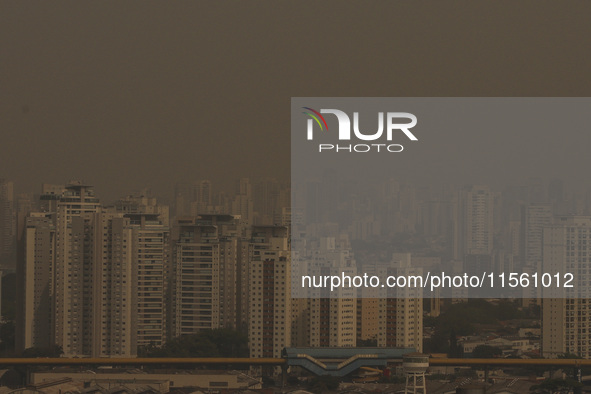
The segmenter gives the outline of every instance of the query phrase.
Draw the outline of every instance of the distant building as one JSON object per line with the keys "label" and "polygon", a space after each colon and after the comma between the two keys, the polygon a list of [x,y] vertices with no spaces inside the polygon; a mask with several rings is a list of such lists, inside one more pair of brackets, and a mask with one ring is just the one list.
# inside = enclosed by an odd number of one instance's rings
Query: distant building
{"label": "distant building", "polygon": [[[553,219],[553,213],[552,204],[546,203],[533,203],[523,207],[521,227],[523,233],[521,237],[522,241],[523,272],[531,274],[538,272],[542,272],[543,240],[543,234],[544,228],[550,225]],[[523,302],[524,306],[528,306],[533,303],[539,304],[541,295],[540,288],[530,287],[525,287],[523,290]]]}
{"label": "distant building", "polygon": [[278,226],[255,226],[252,231],[252,237],[249,243],[248,261],[250,269],[249,306],[249,345],[251,357],[263,357],[280,358],[283,348],[291,346],[292,334],[292,308],[290,275],[291,261],[288,240],[288,231],[286,227]]}
{"label": "distant building", "polygon": [[14,196],[14,186],[13,182],[0,178],[0,269],[5,270],[14,270],[16,257],[16,216]]}
{"label": "distant building", "polygon": [[542,272],[552,274],[569,272],[573,274],[575,283],[579,290],[577,297],[553,286],[548,289],[544,289],[546,295],[551,297],[542,299],[542,352],[544,357],[556,357],[561,354],[568,353],[575,354],[585,358],[591,358],[591,288],[589,284],[591,280],[591,216],[560,216],[555,218],[552,224],[544,228],[543,237],[543,255]]}
{"label": "distant building", "polygon": [[457,193],[457,213],[454,228],[455,239],[454,248],[454,258],[459,259],[463,259],[465,255],[488,255],[492,252],[493,246],[494,224],[494,193],[486,186],[473,186]]}
{"label": "distant building", "polygon": [[[357,311],[356,289],[340,287],[331,292],[329,288],[325,287],[320,289],[310,289],[308,303],[309,318],[306,329],[308,341],[308,346],[323,347],[355,347],[357,342],[356,325]],[[357,267],[347,238],[321,237],[319,241],[319,247],[313,250],[306,275],[318,276],[343,274],[350,276],[357,275]]]}
{"label": "distant building", "polygon": [[168,335],[168,327],[167,320],[168,312],[170,264],[170,241],[169,216],[168,206],[158,204],[155,198],[142,196],[129,196],[116,202],[115,209],[129,219],[129,226],[132,231],[131,251],[132,255],[132,286],[135,290],[132,294],[133,305],[132,318],[134,329],[134,335],[132,339],[138,346],[160,346],[165,343]]}
{"label": "distant building", "polygon": [[169,275],[169,259],[170,247],[169,242],[170,232],[168,226],[162,223],[157,214],[147,213],[129,213],[124,216],[129,219],[129,225],[132,231],[132,289],[133,287],[132,299],[134,307],[132,312],[135,338],[131,339],[139,346],[161,346],[167,341],[167,305],[169,285],[168,279]]}
{"label": "distant building", "polygon": [[361,346],[361,343],[369,343],[366,341],[375,341],[377,345],[377,339],[379,331],[379,326],[380,298],[358,298],[356,301],[357,305],[356,330],[356,346]]}
{"label": "distant building", "polygon": [[231,210],[232,214],[240,216],[240,224],[245,228],[254,224],[254,205],[252,187],[249,178],[243,178],[238,181],[236,193],[232,201]]}
{"label": "distant building", "polygon": [[211,214],[177,219],[178,235],[174,241],[171,269],[172,292],[171,313],[171,336],[194,334],[202,330],[222,327],[236,329],[241,318],[238,314],[241,290],[238,278],[240,267],[240,235],[242,230],[239,217],[232,215]]}
{"label": "distant building", "polygon": [[168,228],[158,220],[159,213],[140,213],[148,209],[139,204],[133,209],[104,208],[90,186],[77,182],[64,186],[44,185],[41,197],[41,212],[30,212],[26,218],[22,238],[22,261],[17,280],[19,286],[17,332],[17,351],[32,347],[46,347],[60,346],[66,356],[128,357],[136,355],[138,344],[162,344],[164,334],[165,264],[168,253]]}
{"label": "distant building", "polygon": [[26,219],[24,235],[25,250],[23,263],[19,264],[21,268],[18,273],[22,288],[20,288],[17,322],[17,351],[32,347],[38,347],[49,348],[54,342],[53,333],[54,329],[53,320],[54,297],[53,274],[55,263],[55,239],[56,235],[54,219],[44,213],[35,213]]}
{"label": "distant building", "polygon": [[[380,299],[379,308],[379,323],[380,327],[377,343],[379,347],[410,347],[415,348],[417,352],[421,352],[423,347],[423,306],[422,289],[407,287],[389,294],[389,297]],[[407,277],[412,276],[422,275],[422,269],[412,266],[411,253],[393,253],[392,263],[382,269],[380,276],[384,278],[390,275]]]}

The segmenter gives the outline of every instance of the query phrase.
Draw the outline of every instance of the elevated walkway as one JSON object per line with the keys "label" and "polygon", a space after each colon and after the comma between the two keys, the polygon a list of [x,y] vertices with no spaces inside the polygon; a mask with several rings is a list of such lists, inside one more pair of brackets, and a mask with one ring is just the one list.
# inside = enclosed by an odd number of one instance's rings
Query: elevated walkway
{"label": "elevated walkway", "polygon": [[363,367],[385,368],[389,362],[402,362],[402,355],[416,352],[414,348],[315,348],[304,347],[306,348],[285,348],[283,351],[283,356],[287,361],[287,366],[299,366],[317,375],[327,375],[341,377],[345,376]]}

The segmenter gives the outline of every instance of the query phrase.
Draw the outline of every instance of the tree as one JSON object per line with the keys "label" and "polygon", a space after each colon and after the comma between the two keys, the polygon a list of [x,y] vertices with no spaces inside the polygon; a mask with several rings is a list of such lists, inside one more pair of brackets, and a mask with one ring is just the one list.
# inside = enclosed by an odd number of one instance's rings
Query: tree
{"label": "tree", "polygon": [[581,359],[584,358],[576,354],[570,353],[564,353],[558,355],[558,359]]}
{"label": "tree", "polygon": [[202,331],[192,335],[183,335],[170,340],[162,347],[158,347],[151,345],[143,347],[138,350],[139,357],[242,357],[249,357],[248,337],[243,333],[228,329],[216,329]]}
{"label": "tree", "polygon": [[323,393],[327,391],[333,391],[339,389],[340,378],[328,375],[324,375],[322,376],[318,376],[313,378],[310,382],[310,388],[313,392],[318,393]]}
{"label": "tree", "polygon": [[541,384],[532,386],[529,390],[536,393],[545,394],[565,394],[573,392],[574,389],[582,386],[582,384],[574,380],[570,379],[545,379]]}
{"label": "tree", "polygon": [[493,358],[502,355],[502,351],[499,348],[487,345],[480,345],[473,349],[472,356],[474,358]]}
{"label": "tree", "polygon": [[369,339],[359,340],[357,342],[357,347],[377,347],[377,338],[374,337]]}
{"label": "tree", "polygon": [[450,333],[449,346],[449,351],[448,356],[451,358],[459,358],[463,357],[463,351],[462,346],[458,344],[457,339],[455,332],[456,331],[452,328]]}
{"label": "tree", "polygon": [[1,315],[5,321],[12,321],[15,319],[16,311],[16,273],[10,273],[3,276],[1,280],[1,297],[2,301],[1,310]]}
{"label": "tree", "polygon": [[15,343],[15,325],[13,321],[8,321],[0,325],[0,351],[3,355],[10,354],[14,353]]}
{"label": "tree", "polygon": [[63,353],[62,346],[55,345],[51,347],[33,347],[25,349],[22,353],[21,357],[29,358],[48,357],[60,357]]}

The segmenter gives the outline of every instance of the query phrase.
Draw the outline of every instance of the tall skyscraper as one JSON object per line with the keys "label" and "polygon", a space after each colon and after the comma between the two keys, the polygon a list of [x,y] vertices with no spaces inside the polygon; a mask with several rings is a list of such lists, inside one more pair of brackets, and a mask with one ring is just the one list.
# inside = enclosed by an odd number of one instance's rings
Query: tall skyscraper
{"label": "tall skyscraper", "polygon": [[53,275],[55,263],[55,223],[50,214],[40,213],[33,213],[26,219],[22,241],[24,245],[23,257],[19,264],[17,274],[19,286],[17,288],[18,296],[16,349],[21,350],[33,347],[49,348],[53,343],[54,325],[53,327],[54,287]]}
{"label": "tall skyscraper", "polygon": [[[521,226],[522,234],[520,238],[522,243],[521,250],[523,272],[531,274],[538,272],[543,272],[542,268],[543,248],[543,238],[544,228],[550,225],[553,219],[553,213],[552,204],[546,203],[532,203],[522,207],[522,219]],[[529,287],[525,287],[522,291],[522,303],[527,306],[533,303],[539,303],[541,295],[541,288]]]}
{"label": "tall skyscraper", "polygon": [[252,189],[250,181],[248,178],[242,178],[237,184],[236,193],[232,202],[231,214],[240,216],[240,222],[243,227],[249,227],[254,224],[254,205]]}
{"label": "tall skyscraper", "polygon": [[[309,346],[322,347],[355,347],[357,338],[356,331],[357,304],[355,288],[340,287],[333,292],[328,288],[310,289],[308,304],[309,312],[309,319],[307,329],[307,334]],[[319,247],[312,250],[312,255],[308,257],[310,262],[307,271],[307,275],[319,276],[344,274],[350,276],[357,276],[357,267],[347,238],[321,237],[319,241]]]}
{"label": "tall skyscraper", "polygon": [[[366,341],[375,341],[377,345],[377,339],[379,331],[380,312],[379,308],[380,298],[357,298],[356,339],[356,346],[360,347],[362,343],[369,343]],[[365,290],[374,290],[363,288],[359,290],[363,293],[359,295],[362,296]]]}
{"label": "tall skyscraper", "polygon": [[132,288],[137,290],[132,293],[132,314],[133,336],[132,341],[136,343],[137,347],[150,346],[160,346],[165,343],[168,333],[168,327],[167,323],[169,294],[170,249],[169,211],[168,206],[159,204],[155,197],[150,197],[143,192],[136,195],[130,195],[115,202],[113,209],[128,219],[132,237],[129,245],[132,255]]}
{"label": "tall skyscraper", "polygon": [[238,276],[240,250],[239,245],[241,230],[238,216],[217,214],[177,219],[178,236],[173,245],[172,282],[173,280],[171,312],[172,335],[176,336],[195,333],[202,330],[222,327],[235,329],[240,318],[236,315],[240,291]]}
{"label": "tall skyscraper", "polygon": [[14,186],[13,182],[0,178],[0,269],[5,270],[14,270],[16,257],[16,214],[14,200]]}
{"label": "tall skyscraper", "polygon": [[288,241],[288,232],[286,227],[276,226],[254,226],[252,233],[252,237],[249,243],[249,274],[250,278],[249,301],[249,344],[251,357],[281,357],[282,348],[291,346],[292,334],[292,307],[290,274],[291,262]]}
{"label": "tall skyscraper", "polygon": [[164,344],[167,338],[167,306],[169,282],[169,257],[170,247],[169,242],[170,232],[168,226],[161,221],[158,214],[137,212],[125,214],[132,231],[132,286],[135,290],[132,295],[133,315],[132,320],[134,328],[134,340],[138,347],[151,345],[160,346]]}
{"label": "tall skyscraper", "polygon": [[253,192],[253,208],[256,214],[256,224],[261,225],[270,225],[275,224],[274,219],[276,214],[281,211],[281,207],[279,206],[280,184],[274,179],[261,179],[254,183]]}
{"label": "tall skyscraper", "polygon": [[191,204],[194,200],[194,188],[192,184],[188,183],[176,183],[174,193],[175,194],[174,206],[175,210],[174,213],[176,217],[189,215],[191,210]]}
{"label": "tall skyscraper", "polygon": [[[423,331],[423,302],[421,288],[409,288],[392,289],[388,298],[380,298],[379,303],[379,327],[377,341],[378,347],[414,347],[418,352],[422,351]],[[379,275],[384,278],[391,275],[396,277],[401,276],[422,276],[422,269],[412,266],[411,253],[394,253],[390,264],[379,268]]]}
{"label": "tall skyscraper", "polygon": [[493,249],[494,223],[494,195],[487,186],[470,186],[472,187],[459,191],[457,194],[456,201],[457,205],[456,218],[454,222],[454,259],[461,261],[465,259],[466,255],[490,255]]}
{"label": "tall skyscraper", "polygon": [[553,223],[544,228],[543,237],[543,257],[542,272],[553,274],[557,272],[562,275],[566,272],[572,273],[578,290],[577,294],[567,293],[568,289],[557,289],[554,282],[552,288],[544,289],[545,295],[550,297],[542,299],[542,352],[544,357],[556,357],[561,354],[570,353],[585,358],[591,358],[591,285],[591,222],[591,216],[559,216],[554,219]]}
{"label": "tall skyscraper", "polygon": [[18,350],[34,347],[60,346],[66,356],[128,357],[136,355],[137,345],[162,344],[164,340],[166,284],[164,280],[168,256],[168,228],[158,219],[161,213],[168,211],[153,204],[143,205],[143,199],[128,199],[117,207],[106,208],[101,205],[91,186],[73,182],[65,187],[44,185],[44,192],[41,196],[43,212],[31,212],[26,219],[23,238],[22,270],[17,274],[20,286],[19,308],[22,312],[18,319],[17,342]]}
{"label": "tall skyscraper", "polygon": [[93,248],[96,244],[90,234],[96,225],[98,231],[99,219],[94,215],[101,212],[102,207],[91,186],[80,183],[72,183],[64,188],[61,194],[48,194],[44,193],[41,197],[42,202],[48,202],[48,207],[55,210],[55,263],[52,268],[53,274],[53,311],[54,343],[62,347],[64,354],[71,356],[93,354],[92,333],[94,329],[92,313],[95,309],[92,301],[94,285],[93,263],[97,261]]}
{"label": "tall skyscraper", "polygon": [[544,227],[549,226],[552,222],[553,213],[551,204],[543,203],[533,203],[523,207],[522,220],[521,228],[523,233],[521,238],[523,243],[523,252],[521,253],[524,257],[524,261],[525,265],[538,268],[542,260],[543,246],[543,235]]}
{"label": "tall skyscraper", "polygon": [[202,214],[214,213],[215,209],[213,202],[213,191],[211,182],[208,180],[202,180],[204,181],[197,182],[194,187],[194,200],[191,204],[191,215],[196,216]]}

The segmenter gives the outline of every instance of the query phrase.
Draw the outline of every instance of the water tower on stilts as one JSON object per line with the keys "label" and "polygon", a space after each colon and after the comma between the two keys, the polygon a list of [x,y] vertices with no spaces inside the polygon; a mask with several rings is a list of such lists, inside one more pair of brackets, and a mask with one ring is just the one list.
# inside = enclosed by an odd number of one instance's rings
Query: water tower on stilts
{"label": "water tower on stilts", "polygon": [[403,369],[406,377],[405,394],[426,394],[426,383],[425,374],[429,366],[429,356],[421,353],[411,353],[403,356]]}

